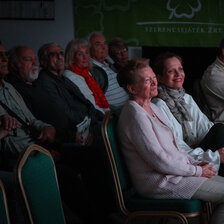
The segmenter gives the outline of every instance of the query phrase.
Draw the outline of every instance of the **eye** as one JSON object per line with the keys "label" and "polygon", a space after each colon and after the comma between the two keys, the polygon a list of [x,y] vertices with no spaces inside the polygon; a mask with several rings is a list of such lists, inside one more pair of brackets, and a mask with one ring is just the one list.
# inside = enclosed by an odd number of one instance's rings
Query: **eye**
{"label": "eye", "polygon": [[167,71],[169,75],[170,74],[174,73],[174,70],[169,70]]}
{"label": "eye", "polygon": [[183,71],[183,67],[181,67],[180,66],[179,71]]}

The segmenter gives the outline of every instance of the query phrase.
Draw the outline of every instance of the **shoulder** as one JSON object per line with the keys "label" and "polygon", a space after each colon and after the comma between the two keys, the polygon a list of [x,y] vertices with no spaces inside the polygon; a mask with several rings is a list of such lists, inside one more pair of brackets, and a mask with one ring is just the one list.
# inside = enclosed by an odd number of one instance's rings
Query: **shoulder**
{"label": "shoulder", "polygon": [[158,107],[162,107],[166,106],[166,102],[161,99],[161,98],[156,97],[152,99],[152,103],[156,105]]}
{"label": "shoulder", "polygon": [[95,64],[94,63],[90,69],[90,71],[93,77],[95,78],[95,76],[100,76],[102,78],[107,79],[107,75],[103,68],[102,68],[99,66]]}
{"label": "shoulder", "polygon": [[103,91],[105,93],[107,89],[108,85],[108,80],[107,73],[103,70],[105,69],[103,69],[97,65],[93,64],[90,70],[90,72],[93,77],[99,85]]}
{"label": "shoulder", "polygon": [[198,109],[198,105],[197,104],[191,95],[187,94],[184,95],[184,100],[186,104],[190,106],[197,107]]}

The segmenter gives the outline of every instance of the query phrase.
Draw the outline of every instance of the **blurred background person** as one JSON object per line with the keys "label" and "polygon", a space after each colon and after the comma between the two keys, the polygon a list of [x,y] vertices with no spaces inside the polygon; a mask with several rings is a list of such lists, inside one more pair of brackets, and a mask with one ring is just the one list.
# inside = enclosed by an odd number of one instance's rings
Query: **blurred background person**
{"label": "blurred background person", "polygon": [[111,40],[108,45],[109,47],[109,54],[110,58],[115,62],[112,64],[111,63],[111,68],[116,72],[117,72],[122,68],[126,66],[128,62],[128,47],[124,40],[121,38],[118,37]]}

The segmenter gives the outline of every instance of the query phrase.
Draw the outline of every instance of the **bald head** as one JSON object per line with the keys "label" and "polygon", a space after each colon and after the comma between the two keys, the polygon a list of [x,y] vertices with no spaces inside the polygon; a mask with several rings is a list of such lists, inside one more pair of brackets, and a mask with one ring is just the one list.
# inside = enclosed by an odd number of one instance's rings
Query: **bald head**
{"label": "bald head", "polygon": [[10,51],[10,57],[9,64],[10,72],[11,72],[19,78],[23,80],[27,83],[32,83],[38,76],[38,69],[37,62],[35,54],[32,49],[26,46],[19,46],[17,47],[16,47]]}

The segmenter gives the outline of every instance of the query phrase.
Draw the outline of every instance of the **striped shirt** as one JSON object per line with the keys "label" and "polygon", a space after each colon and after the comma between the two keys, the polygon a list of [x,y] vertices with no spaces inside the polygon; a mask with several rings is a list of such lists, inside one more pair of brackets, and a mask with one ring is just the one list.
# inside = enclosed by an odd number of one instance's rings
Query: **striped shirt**
{"label": "striped shirt", "polygon": [[111,109],[120,110],[127,101],[129,98],[129,97],[125,90],[121,87],[119,85],[117,81],[117,73],[116,73],[111,69],[110,68],[107,63],[102,64],[92,59],[93,64],[94,64],[100,67],[106,72],[108,79],[108,86],[105,96],[111,108]]}

